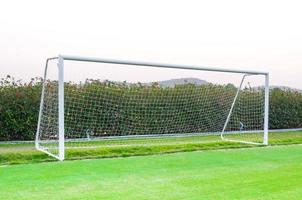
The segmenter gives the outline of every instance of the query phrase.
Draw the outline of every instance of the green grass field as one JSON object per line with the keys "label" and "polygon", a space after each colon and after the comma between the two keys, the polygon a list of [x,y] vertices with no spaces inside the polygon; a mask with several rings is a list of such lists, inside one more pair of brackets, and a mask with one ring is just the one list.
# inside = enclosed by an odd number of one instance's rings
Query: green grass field
{"label": "green grass field", "polygon": [[218,136],[198,136],[182,138],[165,138],[94,141],[88,144],[96,146],[90,149],[76,149],[68,148],[77,144],[66,143],[67,148],[66,155],[67,161],[59,162],[43,153],[35,150],[33,143],[7,144],[0,144],[0,199],[10,200],[27,199],[90,199],[123,199],[127,200],[138,199],[158,199],[162,200],[179,199],[292,199],[302,199],[302,131],[295,132],[269,133],[270,145],[268,147],[221,141]]}
{"label": "green grass field", "polygon": [[140,199],[168,200],[177,199],[233,199],[302,199],[302,145],[290,145],[288,146],[281,146],[224,150],[190,152],[160,155],[120,158],[70,161],[20,165],[4,166],[0,168],[0,197],[7,200],[32,199],[58,199],[62,200],[67,199],[123,199],[127,200]]}

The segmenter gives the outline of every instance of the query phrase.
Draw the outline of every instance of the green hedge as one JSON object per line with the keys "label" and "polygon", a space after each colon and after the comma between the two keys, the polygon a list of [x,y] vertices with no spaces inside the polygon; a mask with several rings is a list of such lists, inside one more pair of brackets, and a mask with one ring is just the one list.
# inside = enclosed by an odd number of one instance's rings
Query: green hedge
{"label": "green hedge", "polygon": [[[14,78],[8,76],[0,80],[0,141],[19,140],[33,140],[36,130],[39,108],[41,88],[41,78],[32,79],[29,83],[24,83],[14,80]],[[126,90],[127,86],[120,87],[112,85],[111,87],[118,87],[124,90],[123,97],[128,104],[127,105],[130,109],[129,103],[136,103],[131,96],[134,94],[141,93],[137,96],[149,95],[147,99],[151,101],[155,98],[160,101],[155,109],[149,109],[153,113],[160,112],[164,109],[172,115],[174,114],[173,110],[177,109],[177,106],[182,106],[188,103],[194,103],[195,107],[190,114],[194,116],[200,116],[191,122],[186,119],[192,119],[192,116],[178,116],[185,118],[181,120],[184,124],[179,124],[173,129],[184,129],[185,123],[187,130],[197,125],[191,123],[198,123],[202,121],[206,123],[213,123],[198,113],[201,109],[197,109],[200,104],[189,98],[183,98],[194,92],[193,96],[202,93],[203,87],[190,91],[184,86],[180,86],[175,88],[165,89],[165,98],[159,98],[163,93],[162,89],[157,87],[151,88],[152,92],[150,94],[150,86],[147,90],[145,87],[135,87]],[[302,127],[302,94],[297,92],[290,91],[286,91],[279,89],[272,89],[270,101],[270,129],[289,128],[297,128]],[[230,85],[226,86],[212,86],[213,95],[209,94],[208,99],[217,99],[220,101],[207,101],[212,105],[202,105],[205,106],[213,106],[218,107],[222,105],[223,98],[217,98],[215,90],[225,91],[223,95],[234,95],[235,89]],[[108,95],[115,95],[116,99],[120,99],[120,93],[116,92],[117,88],[112,91],[108,90],[108,84],[93,83],[87,86],[91,89],[96,89],[100,90],[103,87],[107,87]],[[73,93],[71,89],[77,86],[71,84],[66,86],[67,99],[78,98],[73,95],[82,95]],[[120,117],[121,121],[123,116],[115,116],[116,112],[111,114],[112,109],[108,109],[103,105],[104,110],[103,114],[107,114],[108,118],[108,122],[110,122],[110,117]],[[131,115],[131,110],[127,109],[123,109],[120,107],[127,106],[120,103],[118,109],[123,110],[127,116],[132,116],[134,121],[139,117],[143,117],[143,115],[137,116]],[[181,95],[176,105],[169,105],[169,97],[172,98],[175,93]],[[111,125],[107,123],[107,128],[119,132],[132,131],[127,129],[127,126],[116,127],[116,130],[112,129]],[[156,118],[148,120],[148,123],[158,123],[162,128],[167,121],[159,121]],[[79,124],[70,117],[68,123],[73,124],[70,127],[78,128]],[[85,117],[87,114],[84,112],[77,112],[73,119]],[[97,103],[87,109],[98,109],[102,102]],[[249,93],[244,93],[243,100],[248,98]],[[152,106],[152,103],[147,103],[141,106]],[[145,124],[141,124],[145,128],[150,127]],[[86,96],[87,99],[92,98],[94,96]],[[142,109],[146,110],[146,107],[142,108],[137,108],[138,110]],[[83,90],[82,90],[83,94],[89,94]],[[144,113],[151,117],[151,113]],[[214,113],[208,113],[208,115],[214,115]],[[135,100],[139,102],[140,98]],[[138,126],[137,130],[141,130]]]}
{"label": "green hedge", "polygon": [[[236,88],[227,86],[208,84],[209,85],[196,86],[192,84],[179,85],[173,88],[165,87],[135,85],[120,84],[108,82],[90,81],[80,86],[72,83],[65,85],[65,117],[66,136],[67,137],[81,137],[88,130],[92,131],[94,136],[115,135],[126,135],[150,133],[154,134],[161,133],[165,134],[174,133],[209,132],[222,130],[224,119],[228,112],[227,108],[231,106],[232,100],[236,93]],[[54,116],[50,115],[46,118],[49,120]],[[80,107],[76,104],[80,101]],[[92,123],[98,121],[103,123]]]}
{"label": "green hedge", "polygon": [[30,140],[34,139],[35,131],[37,124],[38,113],[39,107],[41,88],[41,79],[33,79],[28,83],[22,83],[9,76],[5,77],[0,80],[0,141],[19,140]]}
{"label": "green hedge", "polygon": [[277,129],[298,128],[302,128],[302,93],[292,91],[288,90],[286,91],[276,88],[272,90],[271,89],[270,102],[270,128],[273,129]]}

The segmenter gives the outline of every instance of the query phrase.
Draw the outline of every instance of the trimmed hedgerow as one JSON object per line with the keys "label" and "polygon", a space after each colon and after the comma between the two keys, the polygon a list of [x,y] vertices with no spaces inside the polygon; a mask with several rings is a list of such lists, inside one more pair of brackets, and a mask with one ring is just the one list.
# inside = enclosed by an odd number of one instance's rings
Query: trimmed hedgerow
{"label": "trimmed hedgerow", "polygon": [[[194,104],[193,109],[190,113],[190,116],[177,116],[184,118],[181,120],[184,124],[176,124],[172,129],[184,129],[185,125],[187,130],[190,130],[190,126],[194,127],[192,120],[192,116],[198,116],[197,122],[213,123],[200,114],[199,106],[213,106],[217,107],[221,106],[223,98],[215,98],[218,90],[228,96],[234,96],[235,88],[229,85],[225,86],[215,86],[210,84],[208,87],[212,87],[213,95],[208,94],[208,100],[208,105],[201,104],[193,99],[183,97],[192,96],[192,91],[188,91],[193,87],[182,86],[178,86],[174,88],[164,89],[164,90],[155,86],[152,88],[147,88],[139,85],[130,89],[126,86],[118,85],[103,84],[99,82],[93,82],[82,89],[83,95],[94,95],[86,90],[96,90],[100,91],[105,88],[109,95],[113,95],[118,99],[124,98],[124,102],[137,104],[133,99],[134,96],[139,96],[148,95],[146,102],[140,106],[149,106],[152,113],[166,111],[167,116],[180,107],[187,103]],[[38,118],[40,98],[42,85],[40,78],[35,78],[27,83],[23,83],[9,76],[5,78],[0,79],[0,141],[21,140],[33,140],[35,135]],[[302,127],[302,94],[300,93],[288,90],[282,90],[277,88],[271,90],[270,107],[270,129],[289,128],[297,128]],[[112,124],[103,125],[99,128],[107,128],[119,132],[132,131],[127,129],[127,125],[123,126],[123,119],[122,117],[126,115],[134,120],[144,117],[144,113],[136,116],[132,115],[131,106],[120,103],[116,109],[123,111],[125,115],[120,115],[116,116],[116,113],[110,114],[113,111],[103,106],[104,110],[102,113],[109,117],[114,117],[114,120],[107,119],[106,122],[121,120],[120,126],[116,127],[116,130],[112,129]],[[148,124],[140,123],[144,128],[149,127],[156,128],[154,124],[158,124],[158,128],[162,128],[166,121],[159,121],[156,118],[145,121],[153,126],[148,126]],[[72,93],[74,85],[66,84],[66,98],[73,98],[73,95],[80,95]],[[169,97],[178,98],[174,95],[180,95],[179,100],[176,104],[169,104]],[[201,94],[205,86],[197,88],[193,88],[194,96]],[[73,117],[84,117],[90,113],[76,112]],[[242,100],[246,99],[250,99],[248,92],[244,92]],[[93,107],[99,107],[102,102],[98,102],[98,104],[93,105],[88,109],[97,109]],[[152,116],[146,112],[146,107],[135,110],[144,110],[145,115]],[[152,107],[152,100],[156,99],[156,107]],[[215,113],[207,113],[207,116],[216,116]],[[119,96],[121,93],[117,90],[123,90],[123,97]],[[168,99],[162,97],[163,94],[167,94]],[[75,123],[72,127],[76,128],[79,125]],[[72,120],[68,123],[76,122],[76,120]],[[113,87],[109,91],[108,87]],[[93,116],[97,118],[102,116]],[[136,130],[140,130],[139,126]],[[140,99],[135,100],[140,102]],[[92,97],[87,96],[88,99]]]}
{"label": "trimmed hedgerow", "polygon": [[0,80],[0,141],[19,140],[32,140],[34,137],[35,131],[37,124],[38,112],[40,99],[41,87],[41,79],[33,79],[28,83],[22,83],[21,81],[17,81],[10,76],[5,77]]}
{"label": "trimmed hedgerow", "polygon": [[298,128],[302,128],[302,93],[297,92],[288,90],[285,91],[277,88],[276,88],[272,90],[271,89],[270,102],[270,128],[273,129],[277,129]]}

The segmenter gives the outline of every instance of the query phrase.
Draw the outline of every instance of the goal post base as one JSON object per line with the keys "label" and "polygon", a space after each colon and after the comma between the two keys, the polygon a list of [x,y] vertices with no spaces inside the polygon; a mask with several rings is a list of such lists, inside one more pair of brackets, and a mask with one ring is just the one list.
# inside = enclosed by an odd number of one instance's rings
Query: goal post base
{"label": "goal post base", "polygon": [[266,146],[269,144],[255,142],[251,142],[239,140],[234,140],[230,139],[222,138],[222,141],[234,142],[239,143],[245,144],[256,145],[262,146]]}
{"label": "goal post base", "polygon": [[51,153],[44,148],[41,148],[40,146],[35,148],[37,149],[37,150],[47,154],[48,155],[54,158],[55,158],[60,161],[61,161],[65,160],[59,157],[61,156],[57,156]]}

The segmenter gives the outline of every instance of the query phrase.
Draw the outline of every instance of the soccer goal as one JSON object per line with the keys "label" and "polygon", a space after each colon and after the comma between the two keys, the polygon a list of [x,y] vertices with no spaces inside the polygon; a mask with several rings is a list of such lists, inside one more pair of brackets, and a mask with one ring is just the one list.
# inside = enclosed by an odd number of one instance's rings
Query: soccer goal
{"label": "soccer goal", "polygon": [[64,160],[65,152],[70,149],[93,148],[101,148],[105,145],[124,144],[122,145],[141,144],[148,145],[149,142],[163,138],[177,138],[176,142],[206,142],[210,140],[239,142],[248,144],[263,145],[268,145],[269,74],[265,72],[167,64],[78,57],[60,55],[56,57],[47,59],[45,68],[36,138],[36,148],[60,160]]}

